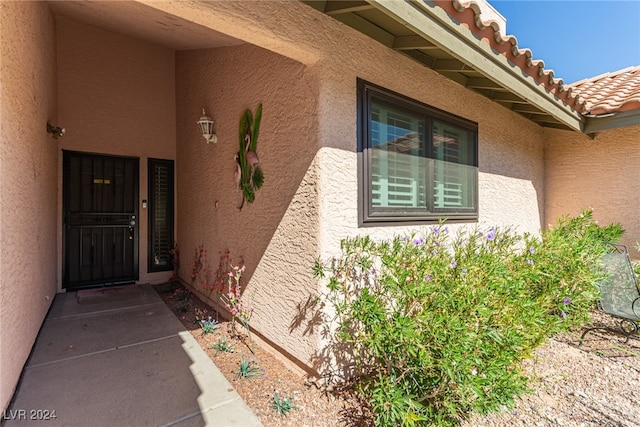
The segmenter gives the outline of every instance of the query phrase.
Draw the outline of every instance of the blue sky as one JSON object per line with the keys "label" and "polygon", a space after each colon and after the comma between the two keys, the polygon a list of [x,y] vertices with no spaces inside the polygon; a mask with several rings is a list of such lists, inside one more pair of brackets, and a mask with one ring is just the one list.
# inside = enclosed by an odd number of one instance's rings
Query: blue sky
{"label": "blue sky", "polygon": [[534,60],[544,60],[545,69],[553,69],[555,78],[562,78],[566,84],[587,78],[633,66],[640,65],[640,0],[489,0],[490,4],[507,19],[507,34],[517,37],[519,48],[528,48],[532,51]]}

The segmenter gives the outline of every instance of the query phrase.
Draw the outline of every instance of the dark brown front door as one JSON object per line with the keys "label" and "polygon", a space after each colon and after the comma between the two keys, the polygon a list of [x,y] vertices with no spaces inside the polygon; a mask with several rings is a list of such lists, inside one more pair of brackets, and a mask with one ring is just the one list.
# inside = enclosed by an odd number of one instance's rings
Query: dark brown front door
{"label": "dark brown front door", "polygon": [[135,158],[98,155],[64,151],[63,160],[64,238],[63,288],[72,289],[101,285],[131,283],[138,279],[138,225],[139,221],[138,208],[139,160]]}

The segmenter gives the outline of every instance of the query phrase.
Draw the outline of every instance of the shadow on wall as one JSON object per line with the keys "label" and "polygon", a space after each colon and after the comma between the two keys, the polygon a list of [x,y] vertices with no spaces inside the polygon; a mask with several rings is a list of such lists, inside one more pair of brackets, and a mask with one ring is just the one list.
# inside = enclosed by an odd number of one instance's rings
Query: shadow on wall
{"label": "shadow on wall", "polygon": [[[204,243],[212,254],[228,249],[233,253],[241,254],[248,263],[245,277],[251,277],[255,266],[253,260],[260,260],[298,192],[304,191],[305,179],[317,151],[317,97],[312,90],[315,80],[302,64],[255,46],[245,46],[176,52],[176,80],[178,123],[178,201],[180,242],[184,251]],[[214,145],[201,144],[195,133],[192,110],[200,105],[207,107],[207,112],[215,119],[218,142]],[[259,142],[251,135],[249,149],[245,149],[245,135],[239,135],[239,125],[248,109],[256,115],[258,105],[264,105],[264,115],[258,127],[254,125],[250,130],[259,129]],[[239,185],[252,180],[255,188],[245,191],[245,202],[240,202]],[[255,182],[258,165],[260,170],[260,186]],[[234,180],[239,165],[242,169],[238,180]],[[288,233],[290,238],[295,239],[294,233]]]}
{"label": "shadow on wall", "polygon": [[302,334],[307,335],[313,335],[318,333],[325,345],[316,351],[311,360],[313,371],[319,375],[323,383],[327,385],[343,384],[354,375],[354,354],[350,345],[336,338],[327,314],[323,310],[323,304],[318,297],[309,295],[306,301],[297,305],[297,311],[288,330],[292,332],[300,328],[304,328]]}
{"label": "shadow on wall", "polygon": [[[178,221],[177,233],[183,254],[190,257],[194,248],[204,247],[208,252],[209,272],[214,275],[216,264],[224,261],[225,253],[244,260],[242,279],[237,285],[237,297],[246,299],[249,292],[253,309],[251,323],[261,334],[302,361],[308,349],[297,351],[298,346],[310,347],[312,340],[293,331],[294,339],[281,331],[286,331],[296,304],[318,286],[311,280],[311,267],[317,250],[318,218],[316,169],[313,162],[318,151],[317,92],[319,83],[315,71],[298,62],[252,45],[176,52]],[[215,120],[216,145],[203,143],[193,119],[203,107]],[[203,287],[192,281],[190,259],[186,259],[187,265],[181,270],[180,278],[195,288]],[[247,110],[253,114],[251,118],[246,117]],[[265,113],[259,114],[261,104]],[[215,281],[214,276],[204,282]],[[259,128],[259,139],[254,135]]]}

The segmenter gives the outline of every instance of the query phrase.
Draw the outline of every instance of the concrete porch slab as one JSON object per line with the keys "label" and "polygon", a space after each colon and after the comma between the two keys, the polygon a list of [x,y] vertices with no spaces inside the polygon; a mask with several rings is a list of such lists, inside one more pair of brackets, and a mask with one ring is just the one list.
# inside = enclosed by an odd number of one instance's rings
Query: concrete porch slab
{"label": "concrete porch slab", "polygon": [[[55,417],[46,421],[46,426],[221,426],[261,426],[259,421],[188,331],[183,330],[182,326],[169,309],[150,286],[145,286],[142,293],[132,291],[129,297],[118,301],[108,297],[102,303],[98,298],[80,308],[76,294],[60,294],[61,302],[55,301],[57,310],[51,310],[44,324],[11,405],[3,415],[6,427],[34,425],[43,425],[44,420],[36,418],[55,413]],[[97,309],[93,312],[84,309],[89,305]],[[73,348],[68,347],[69,340],[75,343]]]}
{"label": "concrete porch slab", "polygon": [[175,335],[183,329],[182,324],[171,314],[166,316],[167,306],[161,301],[154,304],[147,304],[119,309],[113,309],[46,319],[43,325],[33,353],[28,363],[29,366],[52,362],[116,348]]}
{"label": "concrete porch slab", "polygon": [[118,309],[162,302],[162,300],[151,286],[147,285],[129,285],[124,286],[105,288],[101,288],[72,292],[63,293],[56,295],[48,314],[48,319],[109,310],[112,309]]}

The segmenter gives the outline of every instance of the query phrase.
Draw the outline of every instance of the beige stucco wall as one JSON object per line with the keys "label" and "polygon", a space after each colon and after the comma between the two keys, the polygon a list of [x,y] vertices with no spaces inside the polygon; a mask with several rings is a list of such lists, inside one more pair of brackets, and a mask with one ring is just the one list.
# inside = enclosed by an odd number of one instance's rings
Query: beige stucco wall
{"label": "beige stucco wall", "polygon": [[[543,150],[542,129],[529,121],[441,76],[382,46],[368,42],[345,29],[345,35],[332,39],[325,33],[325,42],[331,41],[330,51],[334,54],[324,63],[320,107],[321,151],[321,244],[323,257],[337,253],[339,240],[347,235],[364,234],[384,237],[420,228],[400,225],[393,226],[357,228],[357,207],[356,110],[356,78],[359,77],[427,104],[478,123],[479,155],[479,226],[515,226],[518,231],[536,233],[540,230],[543,210]],[[342,42],[347,37],[353,42],[347,45]]]}
{"label": "beige stucco wall", "polygon": [[[244,297],[253,310],[252,322],[263,336],[301,360],[308,361],[315,343],[315,337],[299,332],[289,333],[294,313],[302,295],[315,292],[315,284],[310,279],[309,268],[317,251],[317,189],[313,159],[317,149],[316,98],[316,80],[313,72],[300,63],[251,45],[245,46],[180,52],[176,56],[178,107],[178,208],[180,215],[177,225],[180,238],[182,278],[189,283],[195,248],[203,244],[208,252],[208,260],[212,273],[217,269],[221,252],[228,248],[235,263],[243,256],[247,270],[244,278],[250,278]],[[238,122],[246,107],[255,112],[259,103],[263,103],[263,117],[257,151],[265,177],[265,184],[257,193],[255,202],[238,209],[239,194],[234,181],[236,164],[234,157],[239,149]],[[203,107],[216,122],[217,144],[207,145],[196,124]]]}
{"label": "beige stucco wall", "polygon": [[[340,239],[353,234],[370,234],[382,238],[418,227],[395,226],[359,228],[357,222],[356,81],[359,77],[444,110],[479,123],[479,185],[480,223],[482,227],[515,225],[519,231],[537,233],[542,225],[542,191],[544,182],[542,129],[529,121],[452,82],[301,3],[253,2],[248,9],[246,3],[214,2],[205,6],[213,18],[198,21],[251,43],[246,46],[176,53],[178,108],[178,201],[182,278],[189,283],[194,249],[202,243],[208,250],[211,269],[216,270],[219,251],[229,247],[232,257],[243,256],[247,267],[247,294],[255,309],[251,323],[256,330],[289,354],[310,366],[321,339],[313,320],[314,310],[303,308],[318,292],[318,285],[311,274],[314,257],[337,255]],[[258,152],[265,175],[265,185],[257,194],[256,202],[239,211],[235,206],[237,195],[233,181],[234,154],[238,149],[237,123],[243,108],[255,108],[260,101],[265,105]],[[217,122],[218,145],[206,145],[197,132],[196,122],[203,106]],[[196,14],[192,11],[177,11],[177,4],[161,4],[177,13]],[[291,49],[292,33],[295,37],[295,49]]]}
{"label": "beige stucco wall", "polygon": [[0,410],[6,408],[11,398],[38,331],[56,291],[56,217],[57,143],[46,131],[46,121],[57,122],[56,92],[55,21],[45,3],[0,2]]}
{"label": "beige stucco wall", "polygon": [[545,204],[546,208],[545,223],[553,224],[564,215],[577,215],[582,209],[593,208],[594,218],[602,224],[620,223],[626,231],[622,242],[630,247],[632,256],[638,259],[638,252],[632,249],[640,239],[640,223],[637,218],[640,207],[640,182],[637,178],[640,164],[640,125],[596,133],[594,140],[582,134],[556,130],[545,130],[546,141],[545,146]]}
{"label": "beige stucco wall", "polygon": [[58,277],[61,282],[62,248],[62,150],[70,150],[101,154],[138,157],[140,161],[139,196],[140,227],[139,232],[139,278],[141,283],[152,283],[166,280],[170,273],[147,273],[148,213],[141,205],[141,200],[148,199],[147,176],[147,158],[175,159],[175,92],[174,79],[175,67],[173,50],[58,16],[57,21],[57,34],[59,125],[66,128],[66,135],[58,141],[59,154],[58,195],[59,216],[58,235],[60,252]]}

